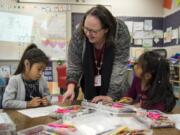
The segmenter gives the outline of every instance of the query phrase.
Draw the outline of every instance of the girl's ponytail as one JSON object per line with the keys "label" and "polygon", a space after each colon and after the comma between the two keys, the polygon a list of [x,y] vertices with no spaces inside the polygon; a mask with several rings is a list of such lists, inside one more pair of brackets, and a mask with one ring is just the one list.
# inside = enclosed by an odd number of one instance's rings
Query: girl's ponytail
{"label": "girl's ponytail", "polygon": [[169,79],[170,79],[170,70],[169,63],[165,58],[159,57],[158,60],[159,62],[158,67],[155,74],[156,74],[154,80],[152,84],[152,88],[149,92],[151,98],[152,97],[151,101],[150,99],[151,104],[159,102],[164,102],[165,104],[165,111],[167,112],[171,111],[174,107],[176,103],[176,101],[175,97],[173,93],[173,89]]}

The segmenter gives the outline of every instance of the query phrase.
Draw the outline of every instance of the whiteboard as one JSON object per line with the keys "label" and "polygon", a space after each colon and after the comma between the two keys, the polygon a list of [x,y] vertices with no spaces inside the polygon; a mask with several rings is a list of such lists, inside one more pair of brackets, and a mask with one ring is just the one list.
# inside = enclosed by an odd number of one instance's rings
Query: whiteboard
{"label": "whiteboard", "polygon": [[0,0],[1,4],[0,9],[0,32],[1,30],[0,37],[0,60],[19,60],[25,48],[31,43],[35,43],[41,49],[49,56],[51,60],[60,60],[58,59],[65,60],[66,58],[66,52],[67,38],[66,27],[67,10],[69,10],[69,6],[65,5],[50,4],[30,4],[18,3],[12,0],[3,1],[5,0]]}
{"label": "whiteboard", "polygon": [[[17,14],[5,12],[0,12],[0,32],[0,41],[18,42],[21,42],[22,40],[23,39],[23,42],[29,42],[31,41],[31,37],[33,24],[33,16],[30,16]],[[24,37],[26,38],[22,38],[23,37]]]}

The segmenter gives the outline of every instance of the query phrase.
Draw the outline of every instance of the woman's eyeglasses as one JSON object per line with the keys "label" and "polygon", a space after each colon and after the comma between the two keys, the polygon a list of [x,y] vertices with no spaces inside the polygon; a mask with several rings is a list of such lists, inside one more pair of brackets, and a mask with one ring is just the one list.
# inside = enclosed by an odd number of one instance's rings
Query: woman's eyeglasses
{"label": "woman's eyeglasses", "polygon": [[86,27],[83,27],[83,29],[85,33],[90,32],[88,33],[96,34],[102,30],[102,28],[96,30],[90,29]]}

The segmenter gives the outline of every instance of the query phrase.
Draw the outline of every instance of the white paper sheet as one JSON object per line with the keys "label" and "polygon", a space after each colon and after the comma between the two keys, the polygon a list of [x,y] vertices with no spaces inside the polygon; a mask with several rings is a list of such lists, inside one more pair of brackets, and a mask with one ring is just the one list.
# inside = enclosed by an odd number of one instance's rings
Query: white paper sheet
{"label": "white paper sheet", "polygon": [[24,15],[11,13],[4,12],[0,12],[0,24],[1,28],[0,39],[1,41],[18,42],[30,42],[31,40],[32,29],[33,23],[33,19],[35,19],[31,16]]}
{"label": "white paper sheet", "polygon": [[168,43],[171,42],[172,38],[172,37],[171,33],[165,32],[164,35],[164,43]]}
{"label": "white paper sheet", "polygon": [[153,45],[153,39],[143,39],[143,47],[152,47]]}
{"label": "white paper sheet", "polygon": [[125,23],[127,26],[130,33],[134,32],[133,31],[133,22],[131,21],[125,21]]}
{"label": "white paper sheet", "polygon": [[134,45],[142,45],[143,41],[142,43],[142,39],[134,39]]}
{"label": "white paper sheet", "polygon": [[169,114],[171,115],[167,115],[169,119],[173,121],[174,123],[175,121],[175,126],[179,131],[180,129],[180,114]]}
{"label": "white paper sheet", "polygon": [[144,30],[152,30],[152,20],[145,20],[144,23]]}
{"label": "white paper sheet", "polygon": [[46,116],[51,113],[58,109],[58,108],[62,108],[60,106],[56,105],[51,105],[53,106],[41,107],[29,109],[19,110],[17,111],[31,118],[41,117],[42,116]]}
{"label": "white paper sheet", "polygon": [[153,32],[151,31],[144,31],[143,35],[143,39],[153,38],[154,36]]}
{"label": "white paper sheet", "polygon": [[172,32],[172,39],[178,39],[178,27],[177,29],[173,29]]}
{"label": "white paper sheet", "polygon": [[144,22],[134,22],[133,25],[134,23],[133,28],[134,33],[135,31],[139,31],[143,30],[144,26]]}
{"label": "white paper sheet", "polygon": [[136,39],[143,39],[144,37],[144,31],[135,31],[133,34],[133,38]]}
{"label": "white paper sheet", "polygon": [[153,30],[154,38],[163,38],[163,31],[161,30],[155,30],[157,29]]}

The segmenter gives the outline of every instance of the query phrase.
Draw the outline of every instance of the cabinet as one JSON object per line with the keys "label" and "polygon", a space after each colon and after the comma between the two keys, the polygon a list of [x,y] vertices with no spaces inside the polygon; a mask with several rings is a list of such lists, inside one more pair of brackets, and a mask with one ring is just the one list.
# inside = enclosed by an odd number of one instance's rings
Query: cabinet
{"label": "cabinet", "polygon": [[172,83],[175,96],[180,99],[180,64],[170,64],[170,82]]}

